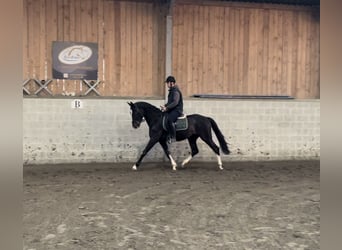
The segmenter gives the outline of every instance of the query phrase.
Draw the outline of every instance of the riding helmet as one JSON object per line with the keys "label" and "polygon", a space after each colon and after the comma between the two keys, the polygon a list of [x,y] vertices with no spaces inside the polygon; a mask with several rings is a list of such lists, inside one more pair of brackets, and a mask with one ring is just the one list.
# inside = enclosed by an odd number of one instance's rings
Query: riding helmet
{"label": "riding helmet", "polygon": [[168,76],[165,81],[165,83],[171,82],[176,83],[176,79],[172,76]]}

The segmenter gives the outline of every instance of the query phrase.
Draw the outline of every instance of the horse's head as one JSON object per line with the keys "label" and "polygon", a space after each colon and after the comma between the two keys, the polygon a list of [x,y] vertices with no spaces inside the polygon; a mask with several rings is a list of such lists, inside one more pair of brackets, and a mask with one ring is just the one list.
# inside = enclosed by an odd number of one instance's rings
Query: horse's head
{"label": "horse's head", "polygon": [[131,109],[132,123],[133,128],[138,128],[143,120],[144,122],[144,117],[142,112],[137,105],[132,102],[128,102],[129,105]]}

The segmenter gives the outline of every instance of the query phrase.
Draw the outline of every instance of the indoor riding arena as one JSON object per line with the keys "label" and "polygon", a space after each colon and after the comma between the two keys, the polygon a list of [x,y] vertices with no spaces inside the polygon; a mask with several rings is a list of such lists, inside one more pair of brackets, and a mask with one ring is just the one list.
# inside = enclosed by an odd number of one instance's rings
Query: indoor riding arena
{"label": "indoor riding arena", "polygon": [[[237,249],[320,249],[320,82],[319,53],[320,0],[252,0],[248,1],[138,0],[23,0],[23,194],[23,250],[134,249]],[[164,79],[173,74],[183,95],[184,115],[199,114],[213,118],[224,136],[230,151],[228,155],[221,153],[223,169],[218,168],[218,158],[210,147],[200,138],[197,143],[199,153],[183,166],[191,151],[188,140],[169,143],[170,154],[177,164],[177,170],[173,170],[172,165],[159,143],[148,152],[137,171],[132,170],[150,139],[149,126],[144,121],[138,129],[133,128],[129,102],[146,102],[158,108],[166,102],[168,91]],[[219,145],[215,132],[211,134],[215,143]]]}

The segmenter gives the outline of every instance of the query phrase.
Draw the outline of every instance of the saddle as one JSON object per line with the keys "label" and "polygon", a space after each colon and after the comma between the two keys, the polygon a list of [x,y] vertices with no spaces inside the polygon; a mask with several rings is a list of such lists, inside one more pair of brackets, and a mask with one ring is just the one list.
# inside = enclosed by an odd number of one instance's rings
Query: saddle
{"label": "saddle", "polygon": [[[179,117],[178,116],[176,123],[175,121],[175,125],[176,131],[179,131],[188,129],[188,120],[186,115],[184,114]],[[163,128],[163,129],[167,131],[166,121],[166,117],[164,114],[162,122]]]}

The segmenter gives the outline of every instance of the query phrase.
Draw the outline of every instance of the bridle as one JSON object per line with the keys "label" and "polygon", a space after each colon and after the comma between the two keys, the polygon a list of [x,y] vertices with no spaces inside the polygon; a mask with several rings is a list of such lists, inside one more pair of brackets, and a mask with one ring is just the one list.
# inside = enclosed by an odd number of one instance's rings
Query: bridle
{"label": "bridle", "polygon": [[144,122],[145,120],[144,116],[138,107],[135,106],[135,112],[139,114],[141,117],[141,119],[140,123]]}

